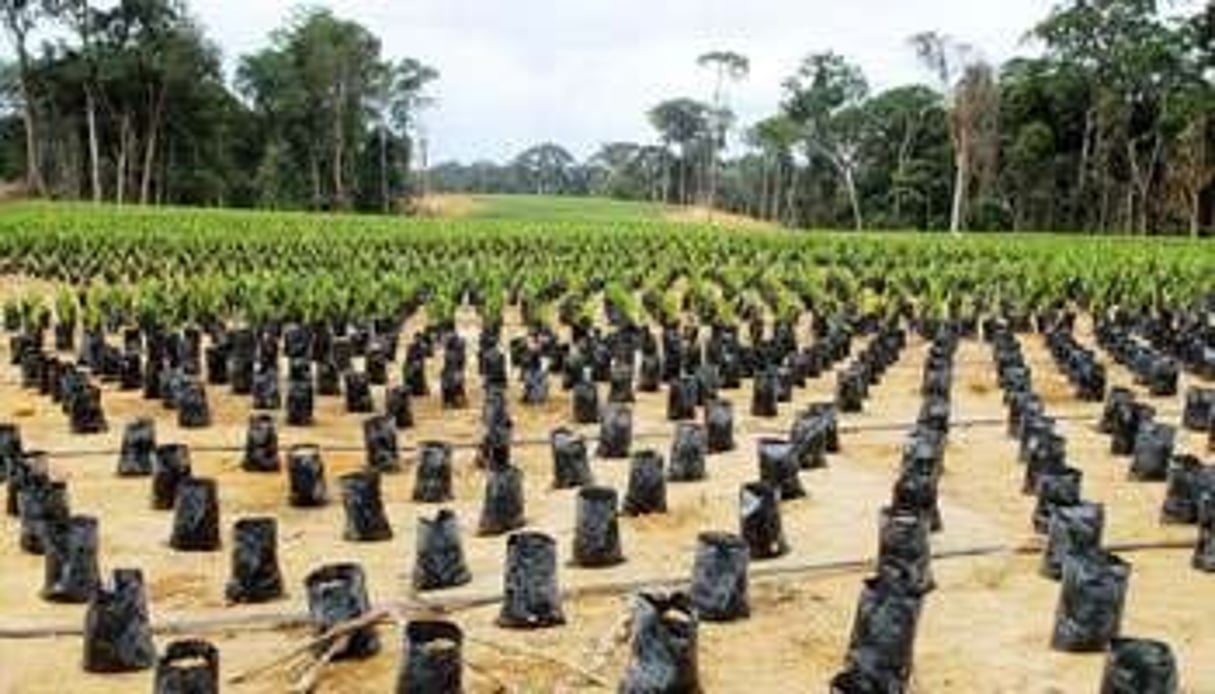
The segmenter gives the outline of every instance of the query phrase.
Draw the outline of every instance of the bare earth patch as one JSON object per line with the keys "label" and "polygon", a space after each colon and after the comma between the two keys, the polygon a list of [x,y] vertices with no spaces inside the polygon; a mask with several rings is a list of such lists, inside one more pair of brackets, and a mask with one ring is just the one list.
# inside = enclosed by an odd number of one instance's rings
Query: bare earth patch
{"label": "bare earth patch", "polygon": [[417,200],[414,205],[418,215],[422,217],[449,219],[458,219],[471,216],[483,207],[483,203],[477,201],[473,196],[454,194],[435,194]]}
{"label": "bare earth patch", "polygon": [[[311,511],[287,508],[285,475],[252,475],[239,470],[237,454],[194,453],[195,473],[218,479],[225,533],[242,514],[273,514],[280,523],[280,559],[289,595],[271,605],[224,607],[229,551],[186,555],[167,548],[172,515],[148,508],[149,481],[115,478],[113,457],[55,459],[54,473],[69,480],[72,510],[100,517],[102,570],[140,566],[148,579],[153,622],[299,613],[306,609],[302,578],[320,564],[351,560],[364,565],[374,603],[407,601],[416,518],[439,508],[412,503],[412,454],[405,455],[405,471],[384,479],[384,493],[395,536],[390,542],[360,545],[343,542],[340,503]],[[1038,576],[1035,556],[996,556],[936,562],[937,590],[927,600],[919,627],[914,682],[917,692],[1089,692],[1097,690],[1104,656],[1055,654],[1048,646],[1059,585]],[[620,521],[626,564],[603,570],[576,569],[566,564],[573,532],[574,492],[551,490],[551,458],[545,446],[518,447],[514,459],[524,469],[528,524],[558,539],[561,585],[565,590],[689,576],[698,532],[737,529],[737,488],[758,475],[753,439],[762,433],[787,429],[796,408],[830,397],[836,379],[828,374],[803,388],[775,421],[749,418],[750,389],[729,393],[738,415],[738,450],[709,458],[707,482],[669,485],[670,514]],[[821,691],[841,665],[864,572],[836,572],[757,579],[752,583],[752,618],[732,624],[701,624],[700,671],[707,692]],[[511,632],[495,627],[496,605],[451,614],[475,641],[466,645],[466,687],[471,692],[495,692],[500,684],[521,692],[596,690],[551,661],[519,654],[519,647],[587,667],[602,660],[602,677],[614,683],[626,667],[628,647],[602,648],[628,606],[625,595],[588,594],[565,601],[566,626],[533,632]],[[810,497],[781,507],[791,554],[753,569],[872,557],[876,547],[877,516],[896,476],[902,432],[843,433],[843,452],[830,458],[830,467],[802,474]],[[936,550],[1023,543],[1032,538],[1032,499],[1021,495],[1015,444],[996,426],[954,429],[940,490],[945,531],[932,539]],[[1215,692],[1215,578],[1190,569],[1188,549],[1126,555],[1134,567],[1124,621],[1125,633],[1170,641],[1179,659],[1184,692]],[[183,431],[160,405],[108,389],[103,397],[111,431],[94,437],[71,436],[57,407],[10,384],[16,372],[8,366],[0,388],[0,421],[33,412],[20,421],[27,448],[117,449],[123,423],[140,413],[156,416],[159,441],[209,445],[240,445],[250,402],[218,388],[207,389],[216,423],[205,431]],[[1126,462],[1108,455],[1108,441],[1083,420],[1063,422],[1072,464],[1084,470],[1085,496],[1108,504],[1107,542],[1194,539],[1194,528],[1158,524],[1164,486],[1127,482]],[[114,693],[151,690],[151,672],[107,677],[80,671],[80,636],[0,641],[0,692]],[[79,626],[84,606],[52,605],[36,597],[43,580],[43,560],[18,551],[16,521],[0,516],[0,629],[33,626]],[[426,597],[455,600],[501,591],[505,539],[474,537],[484,479],[469,450],[458,450],[455,510],[460,519],[472,584]],[[913,421],[920,403],[918,387],[926,346],[915,339],[873,392],[864,413],[843,417],[844,426]],[[987,346],[965,341],[957,354],[953,418],[1001,418],[1004,412]],[[306,638],[308,629],[228,629],[202,634],[220,647],[223,678],[268,662]],[[383,652],[369,661],[334,664],[319,683],[323,692],[384,692],[392,688],[401,653],[400,630],[382,626]],[[470,442],[478,433],[479,388],[470,368],[470,408],[443,412],[434,397],[414,402],[418,427],[403,434],[403,446],[429,439]],[[320,398],[314,428],[280,428],[280,445],[361,446],[360,417],[345,414],[337,399]],[[1096,414],[1100,407],[1074,400],[1038,337],[1021,338],[1039,390],[1050,395],[1050,412]],[[549,407],[525,408],[513,383],[511,395],[518,439],[540,438],[567,419],[571,404],[554,382]],[[666,432],[665,393],[638,395],[636,430]],[[362,466],[361,453],[324,453],[334,499],[338,474]],[[628,462],[595,460],[596,481],[624,489]],[[290,682],[281,671],[224,691],[282,692]],[[671,439],[664,435],[635,444],[667,452]],[[1182,436],[1178,445],[1202,455],[1203,438]],[[1128,373],[1111,367],[1111,382],[1130,385]],[[1179,409],[1180,399],[1155,402],[1162,411]],[[0,345],[0,363],[8,364],[6,343]]]}
{"label": "bare earth patch", "polygon": [[732,228],[759,229],[779,229],[778,225],[768,221],[715,209],[705,206],[689,206],[685,207],[673,207],[662,216],[664,220],[674,222],[692,224],[704,224]]}

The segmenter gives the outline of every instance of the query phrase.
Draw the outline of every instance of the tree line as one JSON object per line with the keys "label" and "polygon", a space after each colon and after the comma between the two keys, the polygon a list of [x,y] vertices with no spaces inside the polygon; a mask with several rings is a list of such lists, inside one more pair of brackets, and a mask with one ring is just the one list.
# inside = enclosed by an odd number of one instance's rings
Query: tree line
{"label": "tree line", "polygon": [[654,105],[645,115],[655,134],[650,142],[610,142],[581,162],[557,143],[538,143],[507,162],[422,164],[415,122],[438,72],[415,58],[387,59],[379,38],[363,26],[324,9],[300,9],[255,53],[238,58],[233,81],[226,81],[219,51],[180,0],[119,0],[103,9],[86,0],[0,0],[0,24],[16,58],[0,68],[0,177],[23,178],[32,194],[121,202],[393,211],[419,188],[458,192],[581,194],[719,207],[800,228],[986,229],[1199,234],[1215,228],[1215,10],[1210,5],[1188,16],[1173,16],[1156,0],[1063,0],[1026,33],[1040,51],[993,66],[962,40],[928,31],[908,38],[907,56],[923,65],[924,82],[875,91],[857,63],[832,51],[809,55],[783,82],[779,108],[754,123],[738,123],[729,103],[733,85],[749,78],[749,60],[738,52],[714,51],[698,57],[694,65],[712,76],[712,92],[701,97],[677,96]]}
{"label": "tree line", "polygon": [[387,59],[379,39],[366,28],[323,9],[298,10],[286,25],[271,32],[268,47],[239,59],[233,86],[225,80],[220,53],[181,0],[120,0],[104,9],[89,0],[2,0],[0,20],[16,58],[0,70],[0,88],[4,117],[0,121],[0,174],[10,180],[23,178],[31,194],[101,201],[313,209],[392,210],[408,191],[414,146],[413,123],[437,71],[415,59]]}
{"label": "tree line", "polygon": [[711,98],[678,97],[659,102],[646,115],[656,134],[653,143],[609,142],[582,163],[553,142],[532,147],[508,163],[446,163],[432,169],[436,189],[468,192],[593,194],[670,203],[712,205],[797,227],[1165,233],[1210,233],[1215,223],[1215,9],[1209,5],[1191,16],[1171,17],[1153,0],[1066,0],[1026,33],[1042,50],[993,66],[965,42],[930,31],[908,38],[908,58],[923,65],[926,82],[874,92],[859,65],[834,51],[809,55],[783,83],[780,109],[755,123],[737,128],[729,104],[729,86],[748,77],[747,58],[721,50],[700,56],[696,64],[714,73]]}

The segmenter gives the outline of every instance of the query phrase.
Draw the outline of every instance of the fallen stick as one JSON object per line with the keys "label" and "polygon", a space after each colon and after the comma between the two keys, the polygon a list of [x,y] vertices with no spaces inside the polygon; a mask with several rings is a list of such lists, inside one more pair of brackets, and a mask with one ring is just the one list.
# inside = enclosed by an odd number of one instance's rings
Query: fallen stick
{"label": "fallen stick", "polygon": [[357,618],[341,623],[322,633],[308,639],[303,643],[271,661],[227,678],[229,684],[240,684],[257,678],[286,665],[297,658],[307,656],[318,646],[366,627],[371,626],[388,619],[396,619],[395,613],[387,609],[379,609],[367,613]]}
{"label": "fallen stick", "polygon": [[1162,549],[1193,549],[1195,545],[1195,541],[1187,541],[1176,540],[1172,541],[1134,541],[1122,543],[1116,543],[1105,546],[1104,549],[1111,552],[1129,552],[1148,551]]}
{"label": "fallen stick", "polygon": [[[312,691],[332,657],[348,641],[349,635],[358,630],[386,620],[401,621],[402,615],[395,609],[378,609],[355,619],[344,622],[319,635],[310,638],[272,661],[237,674],[228,680],[229,684],[245,683],[268,674],[291,663],[298,658],[308,656],[318,647],[330,641],[321,657],[307,665],[290,690],[299,693]],[[550,663],[578,676],[587,682],[609,689],[613,686],[600,676],[581,667],[553,655],[521,646],[503,643],[488,638],[465,634],[465,641],[496,650]]]}
{"label": "fallen stick", "polygon": [[310,694],[316,687],[325,668],[342,648],[345,648],[349,641],[349,637],[343,636],[335,639],[315,662],[309,664],[305,670],[291,686],[290,691],[296,694]]}

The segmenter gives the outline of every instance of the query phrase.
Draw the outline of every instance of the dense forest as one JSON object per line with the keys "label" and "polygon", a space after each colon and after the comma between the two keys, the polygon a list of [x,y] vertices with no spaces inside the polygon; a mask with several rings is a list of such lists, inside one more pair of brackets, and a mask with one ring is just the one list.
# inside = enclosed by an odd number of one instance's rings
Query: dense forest
{"label": "dense forest", "polygon": [[[321,9],[299,10],[287,25],[271,32],[267,48],[238,59],[234,86],[226,83],[219,50],[191,15],[184,0],[122,0],[103,10],[86,0],[2,0],[0,16],[16,60],[4,68],[1,86],[7,116],[0,125],[0,174],[9,179],[23,178],[32,194],[148,204],[171,203],[279,208],[393,210],[408,191],[412,119],[437,71],[413,59],[393,61],[383,58],[380,39],[363,26]],[[33,36],[55,36],[34,45]]]}
{"label": "dense forest", "polygon": [[186,204],[329,210],[399,211],[418,191],[574,194],[716,206],[798,227],[1012,230],[1204,234],[1215,226],[1215,9],[1177,16],[1156,0],[1064,0],[1026,34],[1033,54],[993,66],[961,39],[929,31],[907,38],[907,57],[923,65],[925,81],[874,92],[862,70],[846,56],[830,52],[809,55],[784,82],[779,111],[754,123],[739,123],[730,107],[730,88],[749,77],[747,56],[719,50],[689,60],[689,68],[710,71],[714,89],[702,97],[672,96],[645,113],[655,135],[650,142],[610,142],[582,162],[557,143],[537,143],[510,161],[417,165],[415,123],[439,73],[418,59],[387,60],[379,38],[365,27],[322,9],[300,10],[256,53],[239,57],[232,83],[225,79],[220,53],[181,0],[122,0],[103,11],[86,0],[0,0],[0,22],[15,56],[0,72],[0,177],[25,180],[30,192],[47,196],[155,204]]}
{"label": "dense forest", "polygon": [[908,59],[922,62],[926,83],[900,86],[874,93],[860,67],[834,52],[810,55],[784,83],[780,110],[754,124],[736,124],[728,102],[728,86],[748,76],[746,56],[713,51],[688,64],[715,72],[715,89],[708,99],[680,97],[662,101],[646,113],[656,135],[653,143],[609,142],[581,163],[557,143],[544,143],[528,149],[509,162],[444,163],[432,168],[430,179],[436,189],[458,192],[598,194],[622,198],[717,206],[799,227],[1012,230],[1210,234],[1215,222],[1215,10],[1210,6],[1192,16],[1172,17],[1154,0],[1068,0],[1026,33],[1037,55],[1015,58],[997,67],[984,61],[975,47],[931,31],[907,38]]}

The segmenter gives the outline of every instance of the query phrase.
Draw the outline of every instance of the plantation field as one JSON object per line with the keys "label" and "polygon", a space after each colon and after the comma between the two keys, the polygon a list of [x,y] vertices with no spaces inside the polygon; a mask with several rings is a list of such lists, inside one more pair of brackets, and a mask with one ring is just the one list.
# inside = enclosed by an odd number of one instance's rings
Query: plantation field
{"label": "plantation field", "polygon": [[[554,216],[546,200],[489,218],[415,220],[191,210],[138,210],[23,204],[0,207],[0,301],[7,337],[0,346],[0,422],[20,427],[18,449],[0,427],[0,458],[25,499],[64,481],[71,512],[97,518],[99,575],[124,567],[142,569],[156,650],[184,637],[203,638],[218,648],[223,691],[387,691],[405,660],[401,621],[447,619],[463,630],[463,681],[466,691],[599,691],[638,681],[634,639],[682,630],[698,609],[695,669],[704,692],[823,691],[841,672],[920,692],[1087,692],[1100,690],[1109,638],[1085,654],[1051,648],[1062,583],[1039,573],[1051,532],[1034,531],[1035,490],[1057,509],[1080,505],[1022,485],[1028,473],[1055,480],[1080,472],[1080,499],[1104,504],[1104,532],[1095,546],[1073,545],[1066,567],[1107,568],[1113,553],[1131,564],[1120,634],[1168,642],[1182,692],[1215,692],[1215,574],[1191,566],[1200,537],[1215,538],[1215,517],[1162,523],[1166,501],[1215,506],[1215,473],[1178,484],[1185,454],[1211,464],[1215,404],[1201,426],[1187,427],[1196,394],[1215,388],[1215,338],[1211,326],[1215,247],[1199,243],[1077,238],[749,233],[664,221],[635,222],[608,210]],[[47,561],[21,544],[40,518],[45,541],[56,542],[54,518],[23,509],[26,518],[0,516],[0,692],[120,692],[152,689],[153,669],[100,675],[81,668],[86,606],[42,600]],[[701,532],[740,533],[740,488],[761,478],[782,489],[800,483],[808,495],[777,503],[787,552],[769,558],[750,545],[748,615],[714,622],[703,603],[680,618],[634,612],[636,592],[690,590]],[[220,547],[188,552],[169,546],[183,510],[152,510],[149,498],[165,464],[153,453],[153,475],[115,475],[127,425],[140,417],[154,419],[156,444],[187,444],[194,478],[216,480]],[[629,412],[632,455],[650,449],[664,457],[666,510],[617,518],[623,563],[593,568],[576,559],[578,486],[607,487],[633,499],[635,458],[597,455],[617,411]],[[297,650],[315,634],[304,577],[334,562],[357,562],[365,573],[370,606],[383,609],[380,653],[307,669],[317,659]],[[508,536],[526,528],[553,538],[563,624],[533,630],[499,627]],[[316,444],[324,460],[329,503],[310,509],[288,504],[289,473],[246,470],[248,421],[257,413],[274,422],[279,461],[294,444]],[[250,517],[274,517],[284,595],[257,604],[229,604],[234,521]],[[1117,387],[1154,411],[1130,436],[1171,427],[1167,479],[1127,473],[1151,461],[1148,449],[1115,454],[1101,423]],[[469,580],[436,591],[416,588],[419,518],[455,512]],[[357,542],[347,538],[352,510],[373,513],[373,505],[345,500],[344,475],[373,468],[382,471],[383,509],[392,538]],[[423,442],[451,443],[451,499],[437,504],[414,500]],[[562,426],[586,438],[590,481],[557,489],[549,434]],[[733,404],[733,449],[676,451],[692,421],[713,432],[708,411],[724,401]],[[519,475],[523,509],[502,528],[484,531],[486,492],[508,475]],[[853,631],[865,578],[873,575],[887,623]],[[396,433],[395,458],[367,442],[363,423],[383,412]],[[790,452],[771,468],[759,464],[772,436],[789,441]],[[898,537],[878,525],[883,506],[916,530]],[[573,421],[590,392],[599,421]],[[1020,434],[1007,430],[1011,406],[1025,422]],[[930,590],[916,579],[927,565],[936,580]],[[838,430],[838,452],[825,443],[827,427]],[[365,386],[371,411],[351,404]],[[291,424],[305,403],[312,422]]]}

